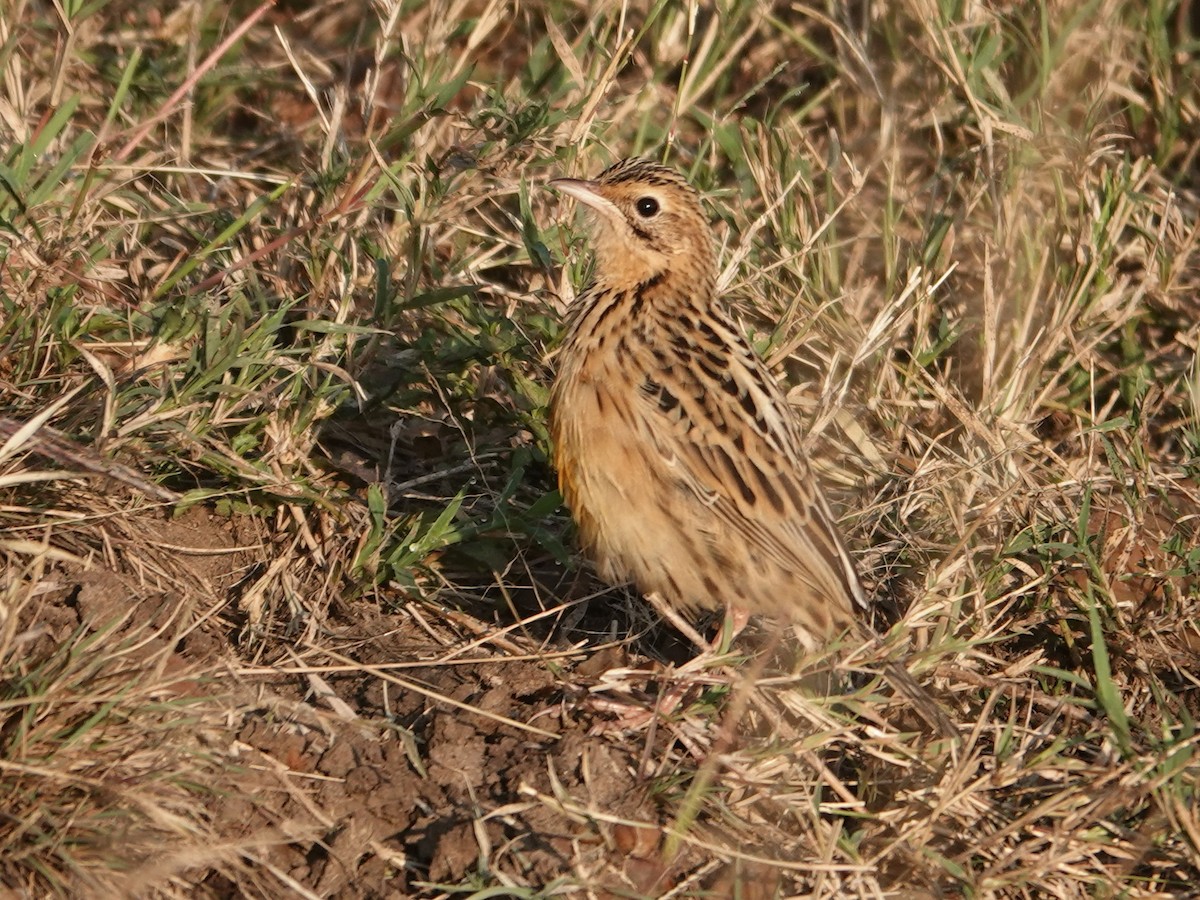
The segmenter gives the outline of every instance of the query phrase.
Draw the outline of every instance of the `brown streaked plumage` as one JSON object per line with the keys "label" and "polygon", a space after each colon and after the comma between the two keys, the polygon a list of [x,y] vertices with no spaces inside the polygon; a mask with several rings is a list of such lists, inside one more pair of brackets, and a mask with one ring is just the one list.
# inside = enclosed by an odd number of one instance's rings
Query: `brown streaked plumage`
{"label": "brown streaked plumage", "polygon": [[594,280],[575,301],[551,399],[551,427],[561,491],[577,523],[583,547],[609,583],[631,583],[675,611],[729,607],[737,619],[758,613],[793,622],[807,645],[818,646],[854,626],[856,609],[867,605],[863,589],[814,474],[801,450],[800,426],[781,389],[733,320],[722,310],[716,288],[717,266],[712,234],[696,191],[675,171],[642,159],[619,161],[592,181],[558,179],[552,185],[590,207],[595,265]]}

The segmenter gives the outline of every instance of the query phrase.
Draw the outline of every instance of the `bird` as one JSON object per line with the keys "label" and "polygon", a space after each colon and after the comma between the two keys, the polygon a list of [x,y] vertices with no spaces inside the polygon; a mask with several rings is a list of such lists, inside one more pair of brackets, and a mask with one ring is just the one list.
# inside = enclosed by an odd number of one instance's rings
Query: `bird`
{"label": "bird", "polygon": [[791,624],[803,647],[813,650],[858,627],[869,606],[860,576],[802,445],[803,429],[782,388],[723,304],[718,290],[716,242],[698,192],[679,171],[642,158],[626,158],[591,179],[556,178],[549,185],[586,207],[594,263],[591,281],[570,304],[550,400],[550,433],[561,495],[574,520],[582,548],[606,583],[632,584],[676,625],[700,611],[725,609],[730,639],[756,614]]}

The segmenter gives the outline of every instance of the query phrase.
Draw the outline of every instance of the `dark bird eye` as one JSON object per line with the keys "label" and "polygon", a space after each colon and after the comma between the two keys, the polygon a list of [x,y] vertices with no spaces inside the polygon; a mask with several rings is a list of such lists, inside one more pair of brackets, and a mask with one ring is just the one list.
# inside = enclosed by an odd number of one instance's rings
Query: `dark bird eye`
{"label": "dark bird eye", "polygon": [[658,213],[660,207],[658,202],[654,197],[647,196],[639,198],[636,202],[635,207],[639,215],[644,218],[651,218]]}

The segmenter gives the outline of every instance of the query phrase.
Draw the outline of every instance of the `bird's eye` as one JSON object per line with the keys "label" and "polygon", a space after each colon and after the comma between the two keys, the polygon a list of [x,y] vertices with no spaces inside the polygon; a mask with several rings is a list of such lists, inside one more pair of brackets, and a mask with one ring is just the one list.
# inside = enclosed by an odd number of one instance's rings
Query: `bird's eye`
{"label": "bird's eye", "polygon": [[635,207],[640,216],[647,219],[651,218],[657,214],[660,208],[659,202],[654,197],[648,196],[640,197],[636,202]]}

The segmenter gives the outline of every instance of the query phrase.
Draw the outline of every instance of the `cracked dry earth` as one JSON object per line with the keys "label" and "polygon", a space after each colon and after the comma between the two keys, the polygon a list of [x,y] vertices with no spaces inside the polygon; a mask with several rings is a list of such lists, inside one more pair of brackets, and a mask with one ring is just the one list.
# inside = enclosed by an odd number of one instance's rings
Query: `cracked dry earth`
{"label": "cracked dry earth", "polygon": [[[152,888],[161,875],[195,887],[201,897],[310,895],[335,898],[433,896],[455,885],[482,886],[499,880],[526,885],[587,884],[592,896],[657,896],[691,877],[688,887],[715,896],[769,897],[778,889],[774,872],[727,867],[687,846],[668,864],[663,861],[661,826],[669,817],[652,779],[640,776],[645,734],[621,741],[592,733],[597,721],[579,686],[614,663],[605,653],[526,652],[516,659],[469,633],[455,646],[421,614],[386,612],[377,600],[334,601],[318,622],[298,622],[295,634],[252,632],[243,608],[273,556],[250,527],[194,509],[180,518],[112,516],[104,526],[109,550],[86,565],[59,563],[38,606],[24,610],[26,632],[39,634],[31,658],[68,639],[78,629],[111,629],[101,646],[119,649],[120,662],[162,681],[158,693],[180,710],[166,737],[183,758],[204,758],[203,782],[189,787],[190,815],[205,835],[201,848],[168,847],[133,858],[136,884]],[[287,621],[276,609],[271,621]]]}

